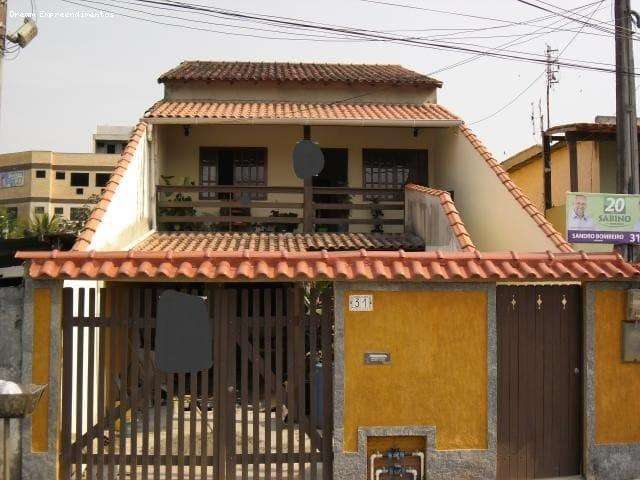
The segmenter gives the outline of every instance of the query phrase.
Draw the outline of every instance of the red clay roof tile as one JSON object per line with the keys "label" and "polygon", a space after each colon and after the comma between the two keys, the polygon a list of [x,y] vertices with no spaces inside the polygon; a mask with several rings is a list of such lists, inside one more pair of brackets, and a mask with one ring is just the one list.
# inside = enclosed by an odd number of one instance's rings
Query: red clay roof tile
{"label": "red clay roof tile", "polygon": [[318,233],[306,234],[284,233],[256,233],[188,232],[156,232],[133,247],[132,252],[242,252],[246,251],[255,252],[282,252],[341,251],[368,250],[384,251],[395,250],[424,251],[424,241],[417,236],[410,234],[358,233]]}
{"label": "red clay roof tile", "polygon": [[230,120],[254,119],[273,120],[293,119],[308,120],[393,120],[446,121],[456,122],[460,119],[438,104],[393,104],[371,103],[348,104],[342,103],[307,103],[285,102],[252,102],[178,101],[163,101],[156,102],[145,114],[145,119],[187,119],[192,118]]}
{"label": "red clay roof tile", "polygon": [[442,86],[442,82],[414,71],[409,70],[399,65],[379,64],[347,64],[268,62],[212,61],[185,61],[159,77],[158,82],[163,83],[173,81],[226,81],[230,82],[241,81],[257,82],[262,81],[289,82],[342,83],[408,85],[419,85]]}
{"label": "red clay roof tile", "polygon": [[57,252],[20,252],[16,257],[30,260],[29,275],[34,278],[150,279],[231,280],[308,280],[312,279],[345,280],[444,281],[485,281],[552,280],[585,281],[639,279],[640,271],[616,254],[550,253],[530,253],[526,254],[463,252],[368,252],[362,251],[340,252],[262,252],[258,251],[230,252]]}

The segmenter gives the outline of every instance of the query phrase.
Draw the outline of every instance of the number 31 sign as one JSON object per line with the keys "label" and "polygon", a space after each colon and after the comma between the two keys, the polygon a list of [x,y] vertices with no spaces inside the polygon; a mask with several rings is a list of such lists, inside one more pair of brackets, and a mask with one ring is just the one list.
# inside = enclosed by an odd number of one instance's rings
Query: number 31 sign
{"label": "number 31 sign", "polygon": [[373,295],[370,294],[366,295],[349,295],[349,311],[358,312],[373,311]]}

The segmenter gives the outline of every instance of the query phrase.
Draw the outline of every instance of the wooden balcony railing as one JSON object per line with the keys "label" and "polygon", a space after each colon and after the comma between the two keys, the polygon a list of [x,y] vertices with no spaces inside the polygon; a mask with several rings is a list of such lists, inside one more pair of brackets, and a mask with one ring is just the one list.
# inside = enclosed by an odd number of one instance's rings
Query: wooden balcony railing
{"label": "wooden balcony railing", "polygon": [[200,185],[172,186],[157,186],[156,219],[160,230],[194,230],[198,229],[228,231],[296,231],[301,224],[304,232],[314,232],[321,226],[344,225],[347,232],[350,225],[370,225],[380,231],[387,225],[404,225],[404,210],[403,191],[398,189],[331,187],[229,186],[204,186]]}

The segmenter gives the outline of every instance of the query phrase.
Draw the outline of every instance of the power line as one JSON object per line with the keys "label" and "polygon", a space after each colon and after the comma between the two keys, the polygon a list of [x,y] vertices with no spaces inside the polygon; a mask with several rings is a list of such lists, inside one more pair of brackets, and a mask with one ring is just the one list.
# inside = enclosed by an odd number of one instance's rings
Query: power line
{"label": "power line", "polygon": [[[137,0],[149,4],[168,6],[178,6],[189,11],[201,11],[217,13],[232,18],[248,20],[265,20],[274,25],[289,27],[297,27],[307,30],[328,32],[336,34],[346,34],[370,40],[385,41],[436,50],[453,51],[474,54],[479,54],[500,59],[542,64],[546,64],[546,59],[542,55],[525,52],[522,54],[518,53],[504,52],[465,46],[423,41],[383,34],[373,30],[357,29],[355,30],[349,27],[330,27],[313,24],[298,19],[290,20],[282,20],[276,17],[243,12],[237,12],[216,8],[209,8],[186,3],[148,0]],[[610,65],[586,60],[564,60],[558,63],[567,68],[571,68],[611,73],[615,71]],[[177,27],[208,31],[207,30],[178,24],[171,24],[149,19],[143,19],[150,22]],[[262,36],[217,31],[214,33],[229,34],[266,38]],[[89,4],[96,4],[94,0],[78,0]],[[88,7],[116,14],[118,13],[101,8]],[[70,0],[61,0],[68,3],[79,4]],[[627,74],[637,75],[636,71]],[[272,37],[265,37],[271,39],[277,39]],[[284,40],[290,38],[278,38]],[[128,16],[132,18],[141,18]],[[119,14],[125,16],[129,15]]]}
{"label": "power line", "polygon": [[[514,97],[508,102],[493,113],[473,122],[469,123],[472,125],[480,123],[490,119],[494,117],[512,105],[523,95],[538,82],[538,80],[544,76],[548,72],[546,67],[538,76]],[[580,33],[581,32],[577,32],[565,45],[561,50],[556,58],[558,60],[575,40]],[[592,11],[592,16],[593,16],[597,10]],[[601,5],[605,0],[600,0]],[[583,24],[582,28],[586,27]]]}
{"label": "power line", "polygon": [[[618,35],[628,35],[628,32],[624,31],[617,27],[613,26],[613,28],[608,27],[608,22],[600,22],[605,24],[603,25],[594,24],[592,21],[585,21],[567,14],[568,11],[554,5],[550,3],[539,0],[539,2],[550,7],[550,8],[534,3],[528,0],[515,0],[518,2],[543,11],[557,14],[574,21],[575,22],[603,32]],[[551,9],[554,8],[561,10],[559,12]],[[618,34],[618,30],[623,33]]]}

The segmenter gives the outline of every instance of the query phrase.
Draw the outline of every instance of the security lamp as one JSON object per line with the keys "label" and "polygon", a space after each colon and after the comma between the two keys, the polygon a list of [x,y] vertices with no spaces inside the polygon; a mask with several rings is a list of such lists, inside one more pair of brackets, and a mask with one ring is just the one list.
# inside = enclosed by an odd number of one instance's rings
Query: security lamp
{"label": "security lamp", "polygon": [[38,32],[37,25],[33,19],[29,17],[25,17],[23,25],[13,34],[9,34],[5,37],[11,42],[17,44],[22,48],[25,48],[36,36]]}

